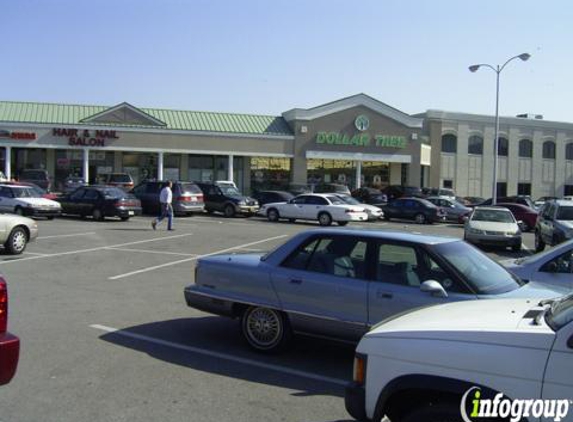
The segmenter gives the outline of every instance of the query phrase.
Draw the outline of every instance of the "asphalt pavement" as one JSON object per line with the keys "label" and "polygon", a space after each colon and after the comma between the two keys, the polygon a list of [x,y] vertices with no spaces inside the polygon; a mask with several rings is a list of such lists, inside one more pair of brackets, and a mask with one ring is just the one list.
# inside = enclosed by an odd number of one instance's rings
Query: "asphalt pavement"
{"label": "asphalt pavement", "polygon": [[[20,256],[0,255],[0,270],[8,280],[10,299],[9,329],[21,338],[21,355],[17,374],[9,385],[0,387],[0,422],[41,421],[67,422],[88,421],[302,421],[329,422],[350,420],[344,408],[343,386],[351,377],[354,346],[320,339],[298,338],[286,353],[270,356],[252,352],[241,338],[237,321],[207,314],[187,307],[183,295],[183,288],[191,282],[195,263],[200,256],[222,252],[267,251],[299,231],[319,227],[313,223],[270,223],[262,219],[209,217],[205,216],[175,219],[176,232],[167,231],[165,225],[153,232],[149,217],[134,218],[127,222],[112,220],[101,222],[68,218],[39,222],[39,238]],[[405,222],[360,223],[364,227],[412,231],[462,237],[462,226],[444,224],[423,226]],[[529,253],[495,250],[487,252],[498,260]],[[525,246],[533,249],[533,235],[525,234]]]}

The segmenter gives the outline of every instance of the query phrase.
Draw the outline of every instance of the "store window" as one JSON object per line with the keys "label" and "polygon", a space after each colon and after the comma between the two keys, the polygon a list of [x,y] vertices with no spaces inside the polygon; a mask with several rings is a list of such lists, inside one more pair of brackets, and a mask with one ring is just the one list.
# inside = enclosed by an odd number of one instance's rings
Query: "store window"
{"label": "store window", "polygon": [[508,156],[509,147],[509,143],[508,139],[503,137],[499,137],[498,140],[498,156]]}
{"label": "store window", "polygon": [[519,141],[519,157],[526,158],[532,158],[533,146],[532,141],[528,139],[523,139]]}
{"label": "store window", "polygon": [[518,195],[531,195],[531,183],[518,183],[518,187],[517,191]]}
{"label": "store window", "polygon": [[443,180],[443,188],[452,189],[453,189],[453,180]]}
{"label": "store window", "polygon": [[573,160],[573,142],[566,144],[566,160]]}
{"label": "store window", "polygon": [[469,137],[468,142],[468,154],[472,154],[481,155],[483,154],[483,140],[482,136],[474,135]]}
{"label": "store window", "polygon": [[251,190],[254,192],[264,190],[287,190],[289,184],[291,179],[291,160],[287,158],[259,157],[252,157],[250,164],[250,180]]}
{"label": "store window", "polygon": [[198,155],[189,155],[188,160],[188,180],[193,181],[205,182],[214,181],[214,156]]}
{"label": "store window", "polygon": [[157,166],[158,154],[154,153],[122,153],[123,164],[122,167],[124,172],[130,174],[133,179],[135,184],[137,184],[145,180],[152,179],[157,179]]}
{"label": "store window", "polygon": [[[12,148],[12,173],[18,176],[21,171],[27,169],[46,169],[47,165],[47,152],[45,149],[29,148]],[[53,174],[48,175],[53,178]]]}
{"label": "store window", "polygon": [[545,141],[543,144],[543,150],[542,155],[544,159],[555,159],[555,155],[556,151],[555,142],[551,141]]}
{"label": "store window", "polygon": [[507,183],[505,182],[498,182],[497,185],[497,197],[506,197],[507,195]]}
{"label": "store window", "polygon": [[309,159],[307,162],[307,183],[311,186],[315,186],[324,183],[335,183],[345,185],[352,189],[355,187],[355,166],[353,161],[345,160],[315,159]]}
{"label": "store window", "polygon": [[366,161],[362,163],[362,181],[361,186],[377,188],[379,189],[385,187],[389,185],[390,169],[389,163],[381,162]]}
{"label": "store window", "polygon": [[180,180],[180,171],[181,155],[177,154],[164,154],[163,161],[164,161],[163,178],[165,180]]}
{"label": "store window", "polygon": [[564,196],[572,196],[573,194],[573,185],[564,185]]}
{"label": "store window", "polygon": [[442,136],[442,152],[449,153],[456,153],[457,151],[457,136],[452,134],[447,134]]}

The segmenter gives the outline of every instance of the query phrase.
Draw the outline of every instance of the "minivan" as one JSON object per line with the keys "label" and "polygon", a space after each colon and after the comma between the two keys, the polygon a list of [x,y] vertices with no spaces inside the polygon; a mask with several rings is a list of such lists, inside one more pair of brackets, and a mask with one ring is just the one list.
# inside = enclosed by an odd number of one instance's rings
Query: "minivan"
{"label": "minivan", "polygon": [[[173,197],[172,202],[173,210],[176,215],[190,215],[194,213],[204,212],[204,196],[200,188],[194,182],[180,181],[174,181],[172,188]],[[159,198],[161,190],[166,186],[167,181],[144,181],[136,186],[131,192],[141,201],[142,207],[144,213],[158,215],[161,211],[161,207]]]}

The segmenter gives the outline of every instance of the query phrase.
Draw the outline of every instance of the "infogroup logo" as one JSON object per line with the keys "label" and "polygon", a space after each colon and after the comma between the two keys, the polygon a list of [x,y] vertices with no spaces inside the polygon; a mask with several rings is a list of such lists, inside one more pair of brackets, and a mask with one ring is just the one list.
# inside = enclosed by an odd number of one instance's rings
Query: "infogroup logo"
{"label": "infogroup logo", "polygon": [[[461,400],[460,408],[461,416],[465,422],[477,422],[481,419],[492,418],[510,418],[510,422],[517,422],[525,418],[533,418],[537,419],[543,417],[544,420],[551,420],[558,422],[568,415],[569,409],[571,403],[569,399],[551,399],[547,400],[539,399],[513,399],[505,398],[503,393],[498,393],[491,399],[482,398],[482,390],[478,387],[473,387],[466,391]],[[471,403],[467,402],[471,399]],[[470,410],[469,416],[468,409]]]}

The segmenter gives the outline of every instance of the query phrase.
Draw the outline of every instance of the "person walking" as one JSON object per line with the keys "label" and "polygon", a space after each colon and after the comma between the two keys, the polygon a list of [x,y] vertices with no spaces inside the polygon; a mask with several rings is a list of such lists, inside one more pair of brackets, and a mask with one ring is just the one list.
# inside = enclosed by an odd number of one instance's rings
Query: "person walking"
{"label": "person walking", "polygon": [[154,219],[151,223],[153,230],[156,230],[158,224],[159,224],[167,217],[168,221],[168,225],[167,229],[171,231],[174,230],[173,226],[173,222],[172,191],[172,181],[168,181],[161,191],[160,194],[160,200],[161,212],[160,216]]}

